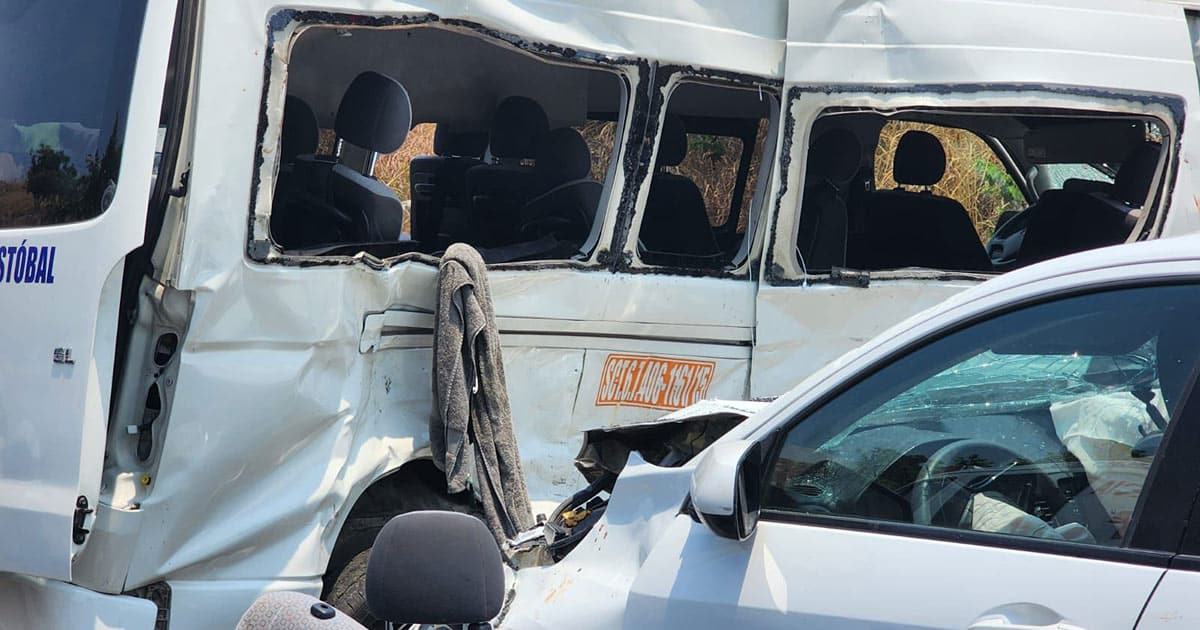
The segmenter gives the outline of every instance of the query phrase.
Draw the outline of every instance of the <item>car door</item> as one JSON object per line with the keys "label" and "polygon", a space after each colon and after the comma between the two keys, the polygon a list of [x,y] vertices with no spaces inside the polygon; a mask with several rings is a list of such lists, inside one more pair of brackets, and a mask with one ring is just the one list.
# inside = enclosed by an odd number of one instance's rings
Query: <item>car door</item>
{"label": "car door", "polygon": [[0,377],[0,521],[8,534],[0,540],[0,570],[70,580],[72,558],[86,539],[86,529],[99,493],[124,259],[142,240],[154,168],[156,135],[176,3],[139,1],[57,2],[27,0],[0,5],[0,74],[6,87],[0,99],[0,324],[5,332]]}
{"label": "car door", "polygon": [[797,415],[764,430],[763,507],[756,531],[744,542],[720,538],[686,515],[680,515],[649,555],[634,584],[626,617],[626,626],[685,627],[962,628],[1131,628],[1163,575],[1180,535],[1198,480],[1187,455],[1194,451],[1195,415],[1177,407],[1196,364],[1200,338],[1190,323],[1200,302],[1198,285],[1162,285],[1125,288],[1046,301],[988,317],[860,372],[859,379]]}
{"label": "car door", "polygon": [[[1159,583],[1137,624],[1138,630],[1194,626],[1200,623],[1200,606],[1196,605],[1194,595],[1200,587],[1200,529],[1194,525],[1200,517],[1200,510],[1194,501],[1189,501],[1185,495],[1180,502],[1180,508],[1185,509],[1190,504],[1190,515],[1187,522],[1194,524],[1185,531],[1178,555],[1172,558],[1170,568]],[[1200,398],[1197,394],[1197,375],[1193,374],[1191,392],[1180,413],[1184,417],[1189,417],[1194,425],[1200,412]],[[1194,434],[1189,434],[1191,452],[1200,447],[1194,440]]]}

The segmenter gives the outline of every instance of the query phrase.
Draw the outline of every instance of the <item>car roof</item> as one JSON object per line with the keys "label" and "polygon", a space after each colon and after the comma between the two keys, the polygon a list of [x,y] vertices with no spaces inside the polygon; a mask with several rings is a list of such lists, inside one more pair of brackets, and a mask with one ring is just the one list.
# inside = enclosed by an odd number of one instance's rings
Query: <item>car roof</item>
{"label": "car roof", "polygon": [[727,434],[727,439],[742,439],[771,430],[777,425],[874,364],[974,317],[1019,303],[1119,281],[1126,282],[1168,277],[1200,279],[1200,234],[1181,237],[1107,247],[1051,260],[1010,272],[976,286],[901,322],[821,369],[770,404],[753,417]]}

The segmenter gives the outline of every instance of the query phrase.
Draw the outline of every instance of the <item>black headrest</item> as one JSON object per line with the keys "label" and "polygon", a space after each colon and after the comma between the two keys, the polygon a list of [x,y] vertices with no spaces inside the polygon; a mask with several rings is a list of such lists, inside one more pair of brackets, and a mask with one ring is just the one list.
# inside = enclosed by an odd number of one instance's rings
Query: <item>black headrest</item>
{"label": "black headrest", "polygon": [[393,78],[373,71],[367,71],[358,75],[346,90],[338,109],[335,121],[335,131],[339,137],[359,147],[380,153],[391,153],[403,145],[411,126],[412,112],[409,97],[403,86]]}
{"label": "black headrest", "polygon": [[282,162],[290,162],[299,155],[315,153],[319,143],[319,126],[315,113],[303,100],[295,96],[288,96],[285,100],[284,113],[281,130],[280,141],[280,158]]}
{"label": "black headrest", "polygon": [[856,135],[848,130],[836,127],[823,133],[810,144],[807,169],[810,182],[830,181],[838,185],[851,179],[858,171],[862,155],[862,147]]}
{"label": "black headrest", "polygon": [[509,96],[501,102],[493,114],[490,136],[490,150],[493,157],[506,158],[534,158],[538,142],[549,130],[548,119],[542,107],[535,101],[529,98],[520,96]]}
{"label": "black headrest", "polygon": [[544,177],[560,182],[565,182],[587,178],[591,170],[591,155],[588,145],[580,133],[572,128],[564,127],[550,131],[539,143],[536,154],[536,170]]}
{"label": "black headrest", "polygon": [[434,139],[434,153],[439,156],[448,157],[468,157],[477,158],[482,156],[487,148],[488,136],[487,132],[474,132],[456,131],[445,124],[438,124],[435,130]]}
{"label": "black headrest", "polygon": [[893,169],[894,180],[900,185],[931,186],[940,181],[945,172],[946,158],[941,142],[933,135],[924,131],[910,130],[901,137],[894,156]]}
{"label": "black headrest", "polygon": [[1114,182],[1113,193],[1115,197],[1121,201],[1139,208],[1146,200],[1157,169],[1161,150],[1161,145],[1149,142],[1143,142],[1134,148],[1125,159],[1119,169]]}
{"label": "black headrest", "polygon": [[686,130],[681,118],[669,114],[664,120],[659,147],[656,165],[660,167],[669,166],[677,166],[685,159],[688,148]]}
{"label": "black headrest", "polygon": [[397,515],[382,528],[368,557],[365,593],[369,610],[376,618],[394,623],[431,624],[464,624],[486,622],[498,615],[503,603],[505,590],[503,565],[495,538],[481,520],[466,514],[442,511],[418,511]]}

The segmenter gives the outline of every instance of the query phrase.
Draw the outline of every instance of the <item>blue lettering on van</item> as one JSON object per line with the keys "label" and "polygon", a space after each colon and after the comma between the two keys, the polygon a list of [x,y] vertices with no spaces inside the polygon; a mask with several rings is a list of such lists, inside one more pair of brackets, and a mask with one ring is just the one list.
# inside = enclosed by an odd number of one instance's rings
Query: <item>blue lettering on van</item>
{"label": "blue lettering on van", "polygon": [[41,246],[29,245],[23,240],[19,246],[0,246],[0,284],[53,284],[55,280],[54,269],[56,246]]}

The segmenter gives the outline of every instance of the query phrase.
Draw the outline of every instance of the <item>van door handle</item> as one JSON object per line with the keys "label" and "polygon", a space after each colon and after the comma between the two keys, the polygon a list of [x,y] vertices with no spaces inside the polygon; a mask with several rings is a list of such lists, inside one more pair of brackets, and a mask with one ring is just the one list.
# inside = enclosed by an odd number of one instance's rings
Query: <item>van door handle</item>
{"label": "van door handle", "polygon": [[1086,630],[1083,627],[1067,621],[1063,616],[1051,609],[1041,605],[1032,603],[1011,603],[989,610],[978,617],[968,626],[968,630]]}

